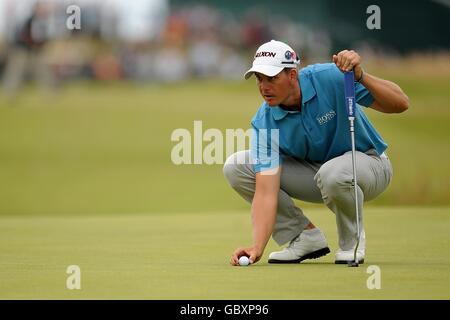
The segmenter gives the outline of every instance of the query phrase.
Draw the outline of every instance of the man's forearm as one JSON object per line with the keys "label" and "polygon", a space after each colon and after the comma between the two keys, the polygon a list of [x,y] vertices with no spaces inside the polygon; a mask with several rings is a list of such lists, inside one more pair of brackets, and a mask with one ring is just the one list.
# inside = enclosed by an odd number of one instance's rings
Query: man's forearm
{"label": "man's forearm", "polygon": [[361,83],[367,88],[374,98],[376,102],[371,106],[376,110],[387,113],[399,113],[404,111],[408,108],[409,100],[407,96],[398,85],[390,81],[378,78],[374,76],[367,73],[364,73]]}
{"label": "man's forearm", "polygon": [[252,213],[253,235],[253,244],[262,254],[272,233],[276,218],[278,195],[275,196],[271,195],[265,195],[262,193],[255,193],[255,195],[252,204]]}

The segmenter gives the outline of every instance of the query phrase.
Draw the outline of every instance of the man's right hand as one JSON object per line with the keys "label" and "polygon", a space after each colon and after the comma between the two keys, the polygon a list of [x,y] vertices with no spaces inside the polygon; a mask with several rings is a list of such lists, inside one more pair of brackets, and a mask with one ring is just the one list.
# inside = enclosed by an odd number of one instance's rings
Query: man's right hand
{"label": "man's right hand", "polygon": [[238,266],[239,264],[239,259],[241,256],[245,256],[249,257],[250,263],[251,264],[255,263],[260,260],[263,254],[263,252],[254,247],[241,247],[237,249],[236,249],[232,255],[231,257],[230,264],[234,266]]}

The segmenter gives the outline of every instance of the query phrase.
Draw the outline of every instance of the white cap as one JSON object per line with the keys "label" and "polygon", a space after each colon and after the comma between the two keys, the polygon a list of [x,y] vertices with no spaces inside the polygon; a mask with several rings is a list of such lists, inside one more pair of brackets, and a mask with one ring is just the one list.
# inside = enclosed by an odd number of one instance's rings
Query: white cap
{"label": "white cap", "polygon": [[276,40],[272,40],[269,42],[265,43],[258,48],[255,55],[252,68],[247,71],[244,76],[246,80],[255,72],[261,73],[267,76],[274,76],[280,72],[285,68],[295,68],[300,62],[299,58],[291,47],[284,43]]}

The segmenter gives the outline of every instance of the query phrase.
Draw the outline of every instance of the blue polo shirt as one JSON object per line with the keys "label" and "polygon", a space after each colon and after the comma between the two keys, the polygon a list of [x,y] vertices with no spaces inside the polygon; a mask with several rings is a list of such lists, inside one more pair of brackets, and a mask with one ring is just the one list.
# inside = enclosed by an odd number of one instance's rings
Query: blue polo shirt
{"label": "blue polo shirt", "polygon": [[[315,64],[301,69],[298,76],[302,94],[301,111],[287,111],[278,106],[270,107],[265,101],[261,106],[251,121],[253,132],[251,146],[251,152],[255,173],[278,167],[286,155],[299,159],[322,163],[341,155],[351,150],[351,142],[347,109],[345,101],[344,84],[344,75],[333,62],[326,64]],[[355,144],[358,151],[365,152],[370,149],[375,149],[380,156],[387,146],[370,122],[360,106],[369,106],[375,101],[368,90],[360,83],[355,83],[355,98],[357,103],[355,113]]]}

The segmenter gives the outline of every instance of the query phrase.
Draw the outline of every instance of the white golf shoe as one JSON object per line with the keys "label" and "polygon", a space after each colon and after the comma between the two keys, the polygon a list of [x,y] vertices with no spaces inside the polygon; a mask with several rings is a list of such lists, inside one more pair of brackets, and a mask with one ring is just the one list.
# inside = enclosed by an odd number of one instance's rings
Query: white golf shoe
{"label": "white golf shoe", "polygon": [[325,255],[330,252],[325,236],[318,228],[305,230],[295,238],[289,243],[288,247],[281,251],[274,252],[270,253],[268,263],[299,263],[304,260],[309,259],[315,259]]}
{"label": "white golf shoe", "polygon": [[[350,250],[346,250],[338,249],[335,256],[335,264],[346,264],[354,261],[354,248]],[[359,265],[364,263],[365,253],[365,234],[364,229],[361,233],[360,242],[359,247],[358,245],[357,256],[358,261]]]}

